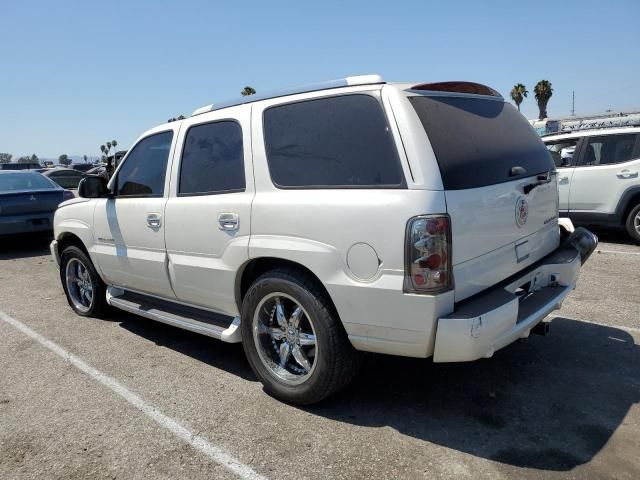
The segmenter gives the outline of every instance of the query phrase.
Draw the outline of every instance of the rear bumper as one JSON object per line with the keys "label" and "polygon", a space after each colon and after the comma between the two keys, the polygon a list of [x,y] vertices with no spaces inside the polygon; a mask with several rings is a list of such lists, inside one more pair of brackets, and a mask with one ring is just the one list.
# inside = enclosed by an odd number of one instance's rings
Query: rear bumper
{"label": "rear bumper", "polygon": [[21,234],[25,233],[50,231],[53,227],[53,212],[17,215],[0,216],[0,235],[6,235]]}
{"label": "rear bumper", "polygon": [[597,245],[597,237],[584,228],[577,228],[556,251],[493,288],[456,305],[455,312],[438,319],[433,358],[434,362],[459,362],[491,357],[498,350],[520,338],[526,338],[534,327],[554,310],[560,307],[564,299],[575,287],[581,266],[586,261]]}

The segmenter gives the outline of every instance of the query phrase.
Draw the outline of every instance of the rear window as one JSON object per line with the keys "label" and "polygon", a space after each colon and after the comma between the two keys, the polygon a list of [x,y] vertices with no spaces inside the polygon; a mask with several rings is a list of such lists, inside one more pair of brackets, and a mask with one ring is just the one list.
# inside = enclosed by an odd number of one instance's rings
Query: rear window
{"label": "rear window", "polygon": [[26,190],[54,189],[58,187],[52,183],[39,173],[7,173],[5,174],[0,174],[0,192],[6,192]]}
{"label": "rear window", "polygon": [[264,113],[264,132],[268,163],[272,179],[275,185],[282,188],[396,188],[404,186],[404,179],[398,155],[386,117],[378,100],[370,95],[354,94],[303,101],[269,108]]}
{"label": "rear window", "polygon": [[523,167],[526,172],[521,178],[553,170],[554,164],[544,144],[523,116],[512,106],[504,102],[488,98],[411,96],[409,99],[420,119],[432,145],[440,168],[444,188],[450,190],[475,188],[515,180],[518,176],[510,176],[512,167],[517,166]]}

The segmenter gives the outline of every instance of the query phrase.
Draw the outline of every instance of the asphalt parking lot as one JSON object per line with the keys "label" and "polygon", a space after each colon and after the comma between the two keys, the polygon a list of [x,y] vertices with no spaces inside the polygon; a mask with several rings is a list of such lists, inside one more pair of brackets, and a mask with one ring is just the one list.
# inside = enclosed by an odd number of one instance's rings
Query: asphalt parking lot
{"label": "asphalt parking lot", "polygon": [[106,321],[78,317],[68,307],[47,249],[48,239],[0,239],[0,479],[39,478],[94,479],[139,478],[389,478],[640,478],[640,247],[631,245],[621,233],[600,232],[600,248],[585,266],[577,289],[556,314],[548,337],[532,337],[498,352],[493,358],[469,364],[435,365],[430,361],[367,355],[360,375],[348,389],[321,405],[306,408],[290,407],[267,396],[251,372],[239,345],[230,345],[121,312]]}

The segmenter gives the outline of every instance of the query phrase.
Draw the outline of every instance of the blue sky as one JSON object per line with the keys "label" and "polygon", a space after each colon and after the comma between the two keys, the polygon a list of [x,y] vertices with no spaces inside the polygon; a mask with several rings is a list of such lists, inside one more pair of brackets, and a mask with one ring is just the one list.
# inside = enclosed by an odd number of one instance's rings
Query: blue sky
{"label": "blue sky", "polygon": [[[507,97],[514,83],[522,82],[531,90],[539,79],[551,80],[555,90],[548,109],[550,116],[569,115],[572,89],[576,92],[577,114],[640,108],[640,0],[514,2],[510,1],[359,2],[323,1],[218,2],[210,1],[60,1],[0,0],[0,152],[56,157],[61,153],[99,155],[99,145],[115,137],[122,147],[128,147],[141,132],[180,114],[188,115],[199,106],[235,97],[246,84],[262,91],[364,73],[380,73],[385,79],[416,81],[471,80],[490,85]],[[523,105],[523,111],[530,119],[538,113],[532,93]]]}

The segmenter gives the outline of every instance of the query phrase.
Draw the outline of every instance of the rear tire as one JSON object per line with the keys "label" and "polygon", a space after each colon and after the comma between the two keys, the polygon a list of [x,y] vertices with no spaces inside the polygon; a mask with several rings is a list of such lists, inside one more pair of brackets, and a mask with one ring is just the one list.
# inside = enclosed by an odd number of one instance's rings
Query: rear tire
{"label": "rear tire", "polygon": [[640,244],[640,203],[630,210],[626,223],[626,229],[631,238],[638,244]]}
{"label": "rear tire", "polygon": [[69,305],[80,316],[103,318],[109,308],[106,301],[106,286],[99,276],[87,254],[77,246],[69,246],[62,251],[60,266],[60,277]]}
{"label": "rear tire", "polygon": [[336,313],[326,294],[313,278],[303,272],[287,269],[278,269],[263,274],[252,284],[243,300],[241,329],[244,351],[254,372],[268,393],[285,402],[302,405],[319,402],[347,385],[358,371],[360,355],[351,345]]}

